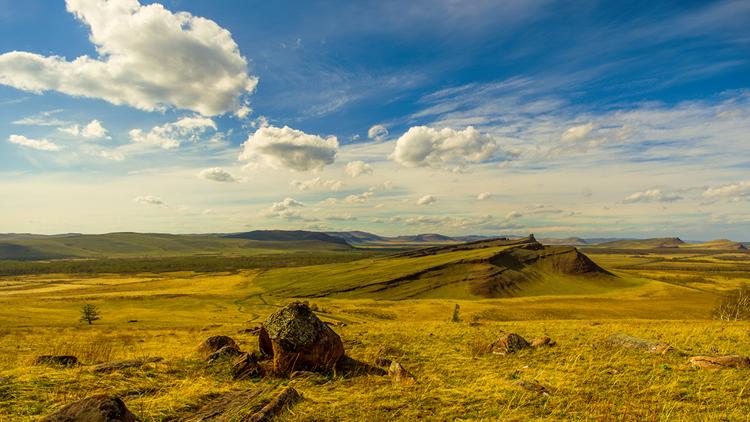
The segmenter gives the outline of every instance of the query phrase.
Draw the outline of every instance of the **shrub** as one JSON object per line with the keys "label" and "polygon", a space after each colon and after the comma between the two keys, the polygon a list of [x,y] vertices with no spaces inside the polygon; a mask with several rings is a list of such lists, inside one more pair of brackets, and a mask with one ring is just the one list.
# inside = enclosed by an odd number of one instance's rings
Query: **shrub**
{"label": "shrub", "polygon": [[452,322],[457,323],[461,322],[460,311],[460,307],[457,303],[454,308],[453,314],[451,320]]}
{"label": "shrub", "polygon": [[725,297],[716,308],[714,311],[714,318],[719,320],[730,321],[750,320],[750,286],[743,284],[738,290],[734,291]]}

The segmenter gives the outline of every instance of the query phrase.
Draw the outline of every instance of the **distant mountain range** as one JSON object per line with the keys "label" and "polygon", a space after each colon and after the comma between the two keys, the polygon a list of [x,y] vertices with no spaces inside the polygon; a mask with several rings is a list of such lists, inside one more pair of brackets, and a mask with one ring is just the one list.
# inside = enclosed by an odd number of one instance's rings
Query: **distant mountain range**
{"label": "distant mountain range", "polygon": [[[330,251],[346,251],[355,248],[398,250],[450,245],[492,239],[517,239],[525,236],[491,236],[473,235],[452,237],[434,233],[388,237],[362,231],[321,232],[298,230],[258,230],[242,233],[181,235],[149,233],[117,233],[90,235],[73,233],[57,235],[13,234],[0,234],[0,260],[36,260],[114,257],[118,258],[203,255],[253,255],[301,250]],[[670,248],[693,249],[730,250],[742,251],[748,249],[746,244],[725,239],[696,243],[685,242],[678,238],[628,239],[567,237],[538,239],[542,244],[551,245],[623,249],[659,249]]]}

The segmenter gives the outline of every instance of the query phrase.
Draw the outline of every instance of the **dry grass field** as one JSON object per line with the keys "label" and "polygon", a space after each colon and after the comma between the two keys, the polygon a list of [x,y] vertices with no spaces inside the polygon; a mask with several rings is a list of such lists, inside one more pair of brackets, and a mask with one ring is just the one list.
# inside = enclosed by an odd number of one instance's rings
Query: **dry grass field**
{"label": "dry grass field", "polygon": [[[282,416],[286,420],[694,420],[746,420],[750,410],[750,377],[747,369],[709,371],[693,368],[687,360],[691,355],[750,354],[750,326],[743,322],[712,321],[711,312],[724,293],[750,280],[750,262],[746,253],[685,251],[675,255],[649,251],[589,251],[594,261],[621,279],[621,285],[576,291],[573,284],[550,295],[534,288],[522,295],[491,299],[426,298],[403,300],[327,297],[308,298],[324,321],[343,323],[333,328],[342,337],[348,356],[367,363],[378,357],[394,358],[417,377],[417,384],[401,385],[384,376],[341,372],[300,379],[267,378],[234,382],[229,375],[229,362],[206,364],[196,352],[197,345],[208,336],[221,334],[233,337],[245,351],[257,350],[257,338],[243,330],[258,325],[271,312],[293,299],[273,293],[267,281],[294,271],[314,277],[332,265],[361,271],[361,263],[328,264],[324,266],[208,273],[180,272],[154,274],[28,275],[0,279],[0,421],[32,421],[67,403],[94,393],[106,392],[120,396],[137,416],[147,421],[176,420],[189,414],[219,392],[264,386],[263,400],[279,385],[293,385],[305,399]],[[486,353],[486,346],[504,333],[516,332],[528,339],[546,335],[557,341],[556,347],[521,351],[507,356]],[[676,350],[664,355],[608,345],[605,339],[614,332],[670,343]],[[163,356],[163,362],[103,374],[93,373],[90,366],[110,360]],[[83,365],[71,368],[33,365],[34,357],[47,354],[76,355]],[[90,326],[77,321],[83,303],[98,305],[103,318]],[[536,382],[546,387],[546,395],[516,386],[520,381]],[[461,322],[450,322],[455,304],[460,305]]]}

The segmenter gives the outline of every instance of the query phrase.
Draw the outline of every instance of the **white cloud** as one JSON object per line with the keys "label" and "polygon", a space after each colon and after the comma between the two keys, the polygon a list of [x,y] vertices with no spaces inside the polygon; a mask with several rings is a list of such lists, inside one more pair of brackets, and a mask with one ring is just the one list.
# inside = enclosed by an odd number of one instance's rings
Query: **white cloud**
{"label": "white cloud", "polygon": [[237,179],[230,173],[219,167],[212,168],[208,168],[200,171],[197,175],[199,178],[219,182],[226,182],[230,183],[237,182]]}
{"label": "white cloud", "polygon": [[168,204],[159,197],[147,195],[149,196],[140,196],[136,197],[133,201],[139,204],[148,205],[165,206]]}
{"label": "white cloud", "polygon": [[491,197],[491,193],[489,192],[482,192],[477,195],[477,200],[482,201],[483,201],[490,198]]}
{"label": "white cloud", "polygon": [[564,132],[561,137],[561,141],[566,142],[576,142],[585,139],[592,132],[594,128],[592,123],[571,127]]}
{"label": "white cloud", "polygon": [[317,177],[312,179],[303,181],[297,180],[293,180],[290,184],[291,186],[296,188],[301,191],[316,190],[324,190],[337,191],[341,190],[344,186],[343,182],[337,180],[329,179],[324,179]]}
{"label": "white cloud", "polygon": [[209,130],[216,130],[217,126],[212,119],[196,115],[196,116],[183,117],[175,122],[153,127],[150,131],[146,132],[140,129],[133,129],[128,133],[132,142],[145,145],[157,146],[163,149],[173,149],[178,148],[184,141],[197,142]]}
{"label": "white cloud", "polygon": [[520,218],[523,216],[522,213],[521,213],[517,211],[511,211],[507,213],[505,217],[505,220],[511,220],[515,219]]}
{"label": "white cloud", "polygon": [[240,119],[244,119],[250,115],[252,113],[252,109],[246,105],[244,105],[237,109],[234,113],[234,115]]}
{"label": "white cloud", "polygon": [[67,0],[67,9],[90,28],[89,38],[96,48],[99,57],[81,56],[71,61],[59,56],[44,56],[28,52],[14,51],[0,55],[0,83],[30,92],[56,91],[74,96],[103,99],[117,105],[124,104],[150,111],[163,109],[168,106],[192,110],[205,115],[215,115],[240,109],[240,96],[254,90],[258,79],[247,74],[247,60],[242,56],[230,32],[208,19],[194,16],[186,12],[173,13],[157,3],[142,5],[136,0]]}
{"label": "white cloud", "polygon": [[282,201],[273,203],[269,210],[265,214],[265,216],[274,218],[295,219],[302,219],[298,209],[304,207],[304,204],[292,198],[288,197]]}
{"label": "white cloud", "polygon": [[418,205],[428,205],[433,203],[437,201],[436,197],[432,195],[425,195],[418,199],[416,203]]}
{"label": "white cloud", "polygon": [[372,174],[373,170],[372,166],[362,161],[357,160],[347,163],[345,170],[346,174],[351,177],[355,178],[361,175]]}
{"label": "white cloud", "polygon": [[649,189],[647,190],[633,193],[627,196],[623,201],[625,203],[635,203],[658,202],[674,202],[683,199],[683,197],[675,193],[665,192],[660,189]]}
{"label": "white cloud", "polygon": [[122,161],[125,159],[125,155],[119,151],[115,150],[107,150],[99,148],[93,147],[85,147],[81,149],[86,154],[97,157],[112,161]]}
{"label": "white cloud", "polygon": [[384,139],[388,136],[389,132],[385,126],[378,124],[371,127],[368,131],[368,138],[379,141]]}
{"label": "white cloud", "polygon": [[103,127],[100,121],[96,120],[92,120],[91,122],[84,126],[77,124],[70,126],[58,128],[59,131],[75,136],[80,136],[86,139],[96,139],[109,138],[107,129]]}
{"label": "white cloud", "polygon": [[355,204],[356,203],[363,203],[367,201],[369,199],[374,196],[374,192],[369,191],[358,194],[354,194],[347,196],[344,200],[345,203]]}
{"label": "white cloud", "polygon": [[9,136],[8,141],[14,144],[33,149],[43,151],[58,151],[62,148],[60,146],[45,139],[37,140],[28,138],[22,135],[16,135],[14,134]]}
{"label": "white cloud", "polygon": [[728,199],[736,201],[746,198],[750,198],[750,181],[743,181],[712,188],[707,188],[702,194],[704,198],[712,200],[721,199]]}
{"label": "white cloud", "polygon": [[13,124],[18,125],[41,126],[61,126],[66,124],[69,122],[56,118],[52,116],[63,111],[62,109],[57,109],[55,110],[41,112],[36,115],[23,118],[12,122]]}
{"label": "white cloud", "polygon": [[455,130],[450,128],[436,129],[424,126],[417,126],[411,128],[397,140],[395,149],[391,157],[394,161],[408,167],[426,167],[454,169],[463,167],[467,164],[487,162],[510,158],[511,154],[505,152],[500,148],[499,141],[490,135],[483,134],[470,126],[463,130]]}
{"label": "white cloud", "polygon": [[265,126],[257,130],[243,145],[243,150],[239,158],[248,161],[253,164],[262,164],[275,168],[285,168],[299,171],[318,170],[334,162],[338,148],[338,139],[334,136],[325,138],[315,135],[311,135],[285,126],[281,128],[270,126]]}
{"label": "white cloud", "polygon": [[330,215],[324,218],[327,220],[332,221],[353,221],[358,219],[356,217],[352,215],[347,213],[348,214],[334,215]]}

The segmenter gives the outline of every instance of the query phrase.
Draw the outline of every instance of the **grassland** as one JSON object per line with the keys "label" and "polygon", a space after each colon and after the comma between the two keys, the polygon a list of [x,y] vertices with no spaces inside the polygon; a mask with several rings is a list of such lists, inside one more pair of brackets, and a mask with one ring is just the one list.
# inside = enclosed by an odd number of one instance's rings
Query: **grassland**
{"label": "grassland", "polygon": [[[256,338],[242,330],[259,324],[267,315],[296,296],[320,292],[323,282],[365,283],[377,274],[402,273],[405,264],[413,269],[444,264],[436,254],[416,260],[370,258],[360,261],[288,268],[263,267],[229,271],[108,274],[31,274],[0,277],[0,420],[31,421],[68,402],[100,391],[122,396],[129,408],[144,420],[172,420],[188,414],[214,394],[230,390],[262,386],[294,385],[306,398],[284,417],[288,420],[545,420],[745,420],[750,412],[750,379],[746,370],[702,371],[688,366],[686,356],[702,354],[750,354],[748,324],[711,321],[711,312],[722,294],[750,280],[750,260],[746,252],[629,250],[590,250],[591,259],[614,274],[614,278],[587,280],[565,275],[549,278],[552,273],[540,267],[539,279],[526,284],[528,290],[504,298],[485,299],[465,294],[461,300],[441,295],[402,300],[399,292],[309,298],[323,320],[346,323],[336,328],[350,356],[368,362],[381,355],[397,359],[419,379],[416,385],[393,384],[389,378],[371,375],[353,376],[341,373],[307,379],[230,380],[227,364],[206,365],[194,351],[200,341],[211,335],[232,335],[246,351],[257,349]],[[528,338],[547,334],[559,343],[556,347],[503,356],[481,353],[480,349],[503,333],[516,332]],[[681,353],[654,355],[635,350],[614,348],[602,342],[610,333],[621,333],[672,343]],[[92,374],[88,364],[145,356],[163,356],[165,361],[142,368],[102,374]],[[74,354],[85,364],[70,369],[32,365],[33,358],[42,354]],[[78,323],[78,310],[84,302],[98,305],[104,318],[91,326]],[[536,381],[550,389],[547,397],[514,386],[517,380]],[[462,323],[449,322],[455,303],[460,305]],[[469,262],[489,250],[464,252]]]}

